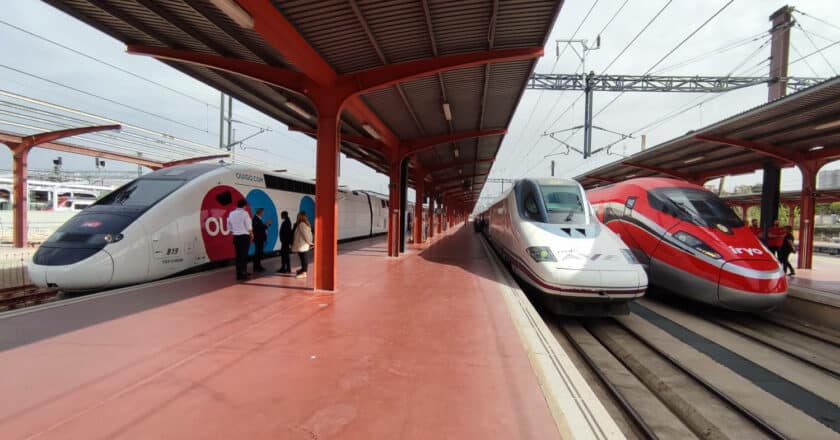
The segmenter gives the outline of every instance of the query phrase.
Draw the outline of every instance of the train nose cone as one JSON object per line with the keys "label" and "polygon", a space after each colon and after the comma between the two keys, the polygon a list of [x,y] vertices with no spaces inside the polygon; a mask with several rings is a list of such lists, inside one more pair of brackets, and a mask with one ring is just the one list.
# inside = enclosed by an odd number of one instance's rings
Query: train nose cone
{"label": "train nose cone", "polygon": [[721,281],[718,286],[718,298],[721,305],[727,308],[743,311],[764,311],[771,310],[779,306],[787,296],[787,282],[783,273],[773,261],[769,262],[753,262],[753,265],[764,266],[760,268],[768,270],[747,269],[741,264],[730,262],[723,265],[721,272]]}
{"label": "train nose cone", "polygon": [[104,250],[100,250],[90,257],[76,263],[58,266],[40,266],[45,269],[45,279],[48,286],[70,291],[77,290],[92,290],[105,287],[110,283],[114,272],[114,261],[110,254]]}

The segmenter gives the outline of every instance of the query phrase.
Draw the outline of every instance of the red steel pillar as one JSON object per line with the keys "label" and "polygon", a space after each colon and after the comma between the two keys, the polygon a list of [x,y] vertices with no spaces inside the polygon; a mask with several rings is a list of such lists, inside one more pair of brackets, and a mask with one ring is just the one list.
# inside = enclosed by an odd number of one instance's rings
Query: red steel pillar
{"label": "red steel pillar", "polygon": [[434,228],[435,226],[435,198],[433,194],[430,197],[428,210],[429,214],[429,227],[428,238],[431,239],[435,234]]}
{"label": "red steel pillar", "polygon": [[314,290],[334,290],[336,285],[337,235],[338,224],[337,215],[336,193],[338,185],[340,110],[340,105],[320,105],[318,109],[317,144],[316,157],[316,198],[314,236],[314,260],[313,264],[314,276]]}
{"label": "red steel pillar", "polygon": [[24,248],[27,242],[27,220],[28,202],[27,179],[27,159],[30,149],[22,145],[15,147],[10,147],[13,155],[13,195],[14,199],[13,210],[13,246],[17,248]]}
{"label": "red steel pillar", "polygon": [[424,186],[424,176],[419,173],[415,178],[415,206],[414,213],[415,217],[414,222],[414,243],[419,244],[423,242],[422,236],[423,230],[423,214]]}
{"label": "red steel pillar", "polygon": [[801,171],[802,177],[802,190],[800,198],[800,214],[799,245],[798,262],[797,267],[801,269],[812,269],[813,240],[816,199],[816,189],[817,173],[822,165],[816,161],[806,161],[797,164]]}
{"label": "red steel pillar", "polygon": [[400,223],[400,192],[401,170],[401,164],[399,160],[392,160],[390,165],[389,172],[390,181],[389,184],[389,210],[388,233],[388,256],[399,257],[399,247],[400,235],[399,231]]}

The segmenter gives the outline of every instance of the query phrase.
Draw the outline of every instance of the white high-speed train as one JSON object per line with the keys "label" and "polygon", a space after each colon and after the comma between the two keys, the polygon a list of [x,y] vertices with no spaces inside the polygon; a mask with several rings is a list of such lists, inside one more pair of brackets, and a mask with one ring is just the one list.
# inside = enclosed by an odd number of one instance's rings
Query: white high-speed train
{"label": "white high-speed train", "polygon": [[613,314],[628,313],[627,302],[644,294],[648,281],[644,270],[627,247],[618,236],[599,222],[590,205],[581,186],[574,179],[526,179],[518,181],[506,195],[476,217],[479,225],[503,259],[521,279],[541,293],[555,312],[563,314]]}
{"label": "white high-speed train", "polygon": [[[252,214],[257,208],[264,208],[263,221],[271,220],[264,249],[266,253],[281,249],[278,234],[281,211],[287,211],[292,222],[299,211],[305,212],[314,226],[314,184],[278,176],[250,168],[212,164],[193,164],[166,168],[143,176],[117,189],[70,219],[41,245],[28,266],[31,282],[42,287],[54,287],[64,291],[86,291],[134,284],[166,277],[213,262],[233,259],[235,255],[226,219],[238,200],[245,198]],[[344,240],[366,237],[387,232],[387,201],[379,196],[361,191],[340,191],[337,198],[339,215],[338,238]],[[255,251],[253,243],[249,252]]]}

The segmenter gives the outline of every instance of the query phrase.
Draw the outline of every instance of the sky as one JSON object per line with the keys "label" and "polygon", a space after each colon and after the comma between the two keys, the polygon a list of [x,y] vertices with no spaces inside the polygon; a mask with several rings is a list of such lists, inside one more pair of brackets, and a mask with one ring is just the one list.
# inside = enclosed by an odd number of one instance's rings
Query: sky
{"label": "sky", "polygon": [[[807,0],[786,2],[775,0],[566,0],[536,71],[542,73],[572,73],[580,71],[579,47],[560,43],[558,58],[555,39],[587,39],[591,47],[600,31],[601,47],[586,54],[586,70],[608,74],[731,75],[767,75],[769,15],[786,3],[796,8],[797,25],[791,32],[790,76],[833,77],[840,71],[840,44],[800,61],[794,61],[840,39],[840,11],[835,0]],[[0,90],[48,101],[176,136],[213,147],[218,147],[219,92],[151,58],[127,55],[123,44],[39,1],[5,2],[0,14]],[[510,179],[549,175],[550,160],[557,161],[556,175],[572,177],[639,151],[643,133],[650,147],[766,102],[765,85],[721,94],[626,93],[604,108],[618,94],[600,91],[594,94],[595,126],[633,136],[586,160],[575,154],[543,133],[573,128],[583,123],[583,100],[580,92],[525,91],[489,177]],[[287,131],[284,125],[240,103],[234,103],[236,140],[255,133],[260,126],[272,130],[253,137],[235,150],[238,157],[248,156],[265,164],[268,169],[288,169],[291,175],[307,178],[314,177],[315,151],[314,139]],[[346,186],[387,192],[387,178],[354,161],[342,157],[340,183]],[[57,153],[37,148],[30,153],[31,168],[50,168]],[[94,164],[90,158],[63,154],[64,169],[92,169]],[[799,189],[799,171],[783,170],[782,189]],[[593,149],[619,140],[616,134],[594,130]],[[726,179],[726,188],[760,182],[759,174]],[[556,135],[575,147],[583,144],[582,131],[570,130]],[[119,68],[110,67],[21,31],[20,29],[57,42]],[[500,184],[489,183],[481,196],[484,202],[498,195]],[[664,56],[723,7],[722,11],[670,55]],[[0,149],[0,170],[11,168],[11,154]],[[0,130],[32,132],[3,124],[11,119],[0,112]],[[108,169],[135,170],[135,166],[108,162]],[[658,12],[659,16],[631,44],[627,45]],[[684,109],[678,117],[666,117]],[[836,162],[825,169],[840,168]]]}

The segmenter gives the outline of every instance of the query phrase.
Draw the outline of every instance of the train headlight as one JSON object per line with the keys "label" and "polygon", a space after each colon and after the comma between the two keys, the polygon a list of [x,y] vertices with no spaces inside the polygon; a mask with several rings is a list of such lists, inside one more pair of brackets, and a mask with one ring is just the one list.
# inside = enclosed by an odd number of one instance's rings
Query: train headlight
{"label": "train headlight", "polygon": [[539,246],[533,246],[526,249],[527,252],[531,257],[534,261],[538,262],[557,261],[553,253],[549,247]]}
{"label": "train headlight", "polygon": [[117,242],[123,239],[125,237],[121,234],[104,234],[102,238],[107,243],[112,243]]}
{"label": "train headlight", "polygon": [[638,264],[638,261],[629,249],[621,249],[621,253],[630,264]]}
{"label": "train headlight", "polygon": [[677,233],[673,234],[674,238],[703,254],[714,259],[722,259],[721,255],[703,241],[688,233],[683,231],[678,231]]}

